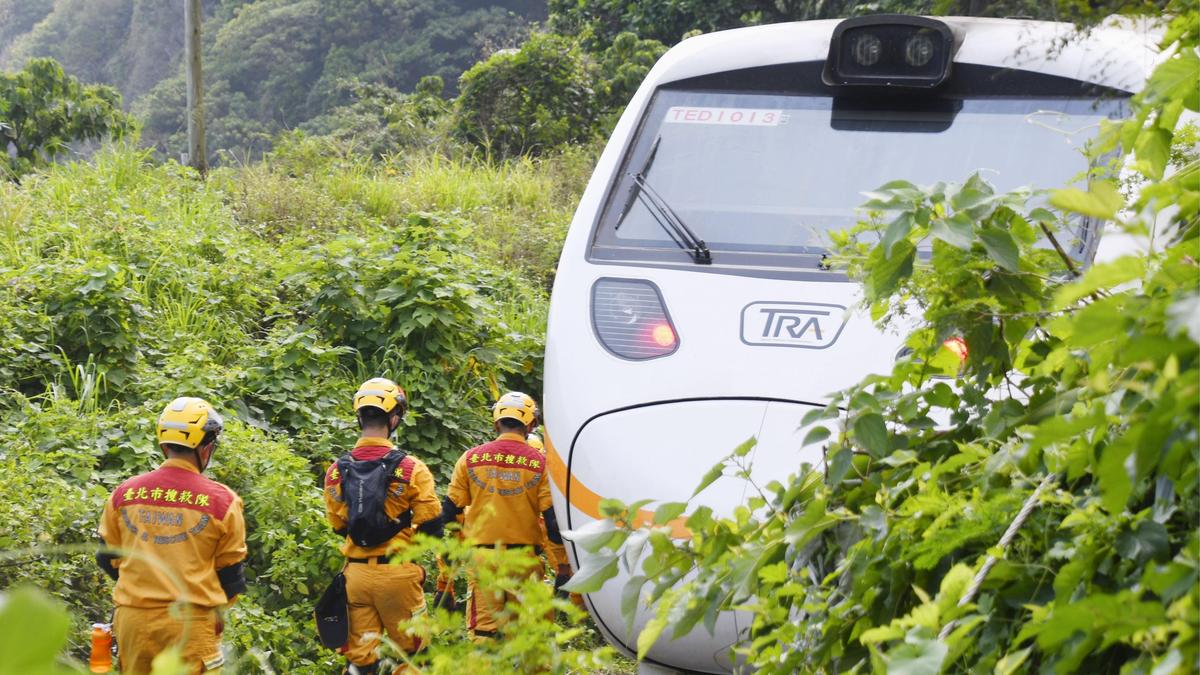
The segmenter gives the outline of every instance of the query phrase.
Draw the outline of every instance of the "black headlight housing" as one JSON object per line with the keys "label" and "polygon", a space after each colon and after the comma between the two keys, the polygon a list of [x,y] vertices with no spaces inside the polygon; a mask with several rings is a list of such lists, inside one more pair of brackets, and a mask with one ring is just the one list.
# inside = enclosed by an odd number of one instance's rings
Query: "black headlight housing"
{"label": "black headlight housing", "polygon": [[897,15],[877,15],[847,19],[836,26],[832,35],[829,54],[822,75],[825,84],[833,86],[853,86],[900,87],[930,89],[939,86],[949,77],[955,45],[954,34],[946,23],[924,17]]}

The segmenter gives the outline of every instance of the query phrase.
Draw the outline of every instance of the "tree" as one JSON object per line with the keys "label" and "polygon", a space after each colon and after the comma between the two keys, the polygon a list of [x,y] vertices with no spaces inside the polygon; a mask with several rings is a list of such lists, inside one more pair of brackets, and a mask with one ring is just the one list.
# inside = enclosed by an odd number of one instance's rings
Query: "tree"
{"label": "tree", "polygon": [[656,40],[670,46],[682,40],[685,34],[695,31],[710,32],[738,27],[787,21],[846,17],[862,13],[896,12],[913,13],[929,12],[932,2],[928,0],[885,0],[881,2],[864,2],[860,0],[793,0],[782,2],[769,0],[549,0],[550,24],[558,32],[581,36],[590,49],[604,49],[622,32],[631,32],[642,38]]}
{"label": "tree", "polygon": [[57,62],[50,59],[33,59],[19,72],[0,75],[0,144],[9,150],[6,155],[0,155],[0,171],[14,179],[39,166],[43,166],[65,151],[71,141],[119,138],[136,128],[133,119],[121,111],[120,96],[114,88],[102,85],[84,85],[75,78],[65,74]]}
{"label": "tree", "polygon": [[[272,136],[285,129],[294,128],[355,101],[352,89],[343,85],[352,81],[410,92],[424,76],[441,76],[451,91],[464,69],[497,49],[518,45],[528,34],[528,18],[506,8],[521,8],[528,3],[469,3],[471,7],[432,0],[347,0],[343,2],[318,2],[314,0],[256,0],[229,11],[223,4],[205,24],[206,46],[205,76],[210,155],[225,150],[255,154],[270,148]],[[135,104],[134,111],[147,120],[143,137],[169,154],[183,150],[184,110],[178,103],[182,76],[176,75],[162,80]]]}
{"label": "tree", "polygon": [[660,42],[648,39],[640,39],[632,33],[626,32],[616,36],[611,46],[596,55],[604,81],[604,88],[601,98],[601,103],[605,108],[619,114],[634,94],[654,64],[666,51],[666,46]]}
{"label": "tree", "polygon": [[573,40],[552,34],[537,34],[519,49],[501,52],[477,64],[463,74],[460,83],[461,93],[457,102],[455,127],[464,139],[501,157],[538,153],[565,143],[585,140],[595,133],[599,110],[594,83],[597,79],[596,67]]}
{"label": "tree", "polygon": [[1002,17],[1007,16],[1025,16],[1036,19],[1070,21],[1093,20],[1118,11],[1160,12],[1166,0],[1140,0],[1134,3],[1111,0],[1092,2],[1021,0],[549,0],[550,26],[557,32],[581,37],[590,50],[604,49],[622,32],[631,32],[641,37],[673,45],[692,32],[710,32],[746,26],[792,21],[842,18],[866,14],[888,13]]}
{"label": "tree", "polygon": [[[702,506],[687,517],[692,539],[674,542],[665,528],[629,529],[637,506],[608,503],[606,516],[586,533],[596,552],[574,590],[592,590],[623,563],[632,576],[623,598],[646,596],[659,606],[636,643],[643,654],[670,626],[681,635],[720,609],[749,609],[754,616],[748,640],[738,647],[759,672],[1192,672],[1200,658],[1200,296],[1200,174],[1194,131],[1177,125],[1184,110],[1200,111],[1200,11],[1179,1],[1161,46],[1165,57],[1132,103],[1132,118],[1103,125],[1093,151],[1097,162],[1112,159],[1086,190],[1056,189],[1047,196],[1059,214],[1038,206],[1029,190],[1000,195],[976,175],[957,185],[918,186],[897,180],[874,192],[867,207],[880,216],[834,241],[877,323],[887,323],[920,310],[920,321],[906,343],[914,351],[887,375],[870,377],[804,418],[808,443],[826,443],[826,463],[765,487],[731,518],[718,518]],[[1154,248],[1081,270],[1056,244],[1055,233],[1079,215],[1110,222],[1131,235],[1154,231]],[[745,478],[750,440],[707,474],[702,488],[729,470]],[[656,524],[681,514],[685,504],[660,505]]]}

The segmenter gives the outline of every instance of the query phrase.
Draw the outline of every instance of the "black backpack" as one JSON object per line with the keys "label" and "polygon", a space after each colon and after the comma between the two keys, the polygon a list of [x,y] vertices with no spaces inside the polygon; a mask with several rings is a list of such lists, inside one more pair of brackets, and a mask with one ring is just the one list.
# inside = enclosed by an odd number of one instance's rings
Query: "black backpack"
{"label": "black backpack", "polygon": [[337,460],[336,465],[341,477],[342,497],[348,507],[347,524],[347,534],[355,544],[364,547],[374,547],[387,541],[411,524],[411,511],[407,511],[394,521],[387,516],[385,505],[391,483],[397,468],[406,455],[403,451],[393,450],[381,458],[372,460],[356,460],[348,453]]}
{"label": "black backpack", "polygon": [[346,589],[346,582],[344,573],[339,573],[333,579],[328,587],[319,600],[314,609],[314,617],[320,641],[324,647],[331,649],[341,649],[348,641],[348,603]]}

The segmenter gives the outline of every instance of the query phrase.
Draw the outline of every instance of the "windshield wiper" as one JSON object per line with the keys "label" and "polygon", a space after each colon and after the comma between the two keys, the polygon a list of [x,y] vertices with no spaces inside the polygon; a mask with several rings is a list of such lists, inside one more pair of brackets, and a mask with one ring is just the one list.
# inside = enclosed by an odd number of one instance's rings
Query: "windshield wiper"
{"label": "windshield wiper", "polygon": [[661,139],[660,135],[655,140],[640,170],[630,175],[633,182],[628,199],[614,229],[619,228],[629,213],[635,200],[640,201],[647,209],[656,222],[680,248],[687,250],[696,264],[712,264],[711,254],[705,242],[699,238],[693,230],[685,224],[669,205],[646,180],[645,175],[648,171],[656,155]]}

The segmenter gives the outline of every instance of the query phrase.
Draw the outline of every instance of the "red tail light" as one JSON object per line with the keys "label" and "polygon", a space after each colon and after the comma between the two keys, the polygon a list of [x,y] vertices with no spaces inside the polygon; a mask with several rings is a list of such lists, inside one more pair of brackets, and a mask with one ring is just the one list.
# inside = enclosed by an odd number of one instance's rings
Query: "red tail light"
{"label": "red tail light", "polygon": [[592,288],[592,321],[598,340],[611,353],[624,359],[643,360],[669,355],[678,348],[679,338],[667,312],[658,288],[650,281],[606,278],[598,280]]}
{"label": "red tail light", "polygon": [[970,354],[966,343],[964,339],[960,337],[954,337],[944,341],[943,346],[959,357],[960,362],[965,362]]}

